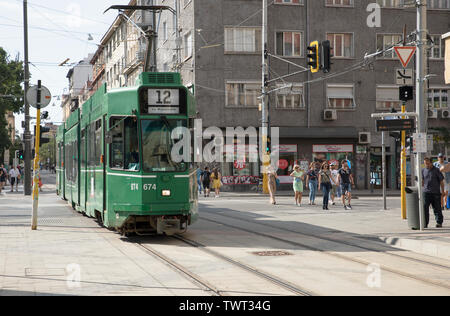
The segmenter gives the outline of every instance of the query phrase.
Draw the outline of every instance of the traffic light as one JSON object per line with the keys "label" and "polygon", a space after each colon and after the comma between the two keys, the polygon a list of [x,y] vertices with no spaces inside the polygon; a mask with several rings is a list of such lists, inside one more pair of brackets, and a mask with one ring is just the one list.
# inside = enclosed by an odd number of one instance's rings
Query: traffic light
{"label": "traffic light", "polygon": [[48,119],[49,115],[50,114],[46,111],[44,111],[43,113],[42,111],[41,118],[43,120],[44,120]]}
{"label": "traffic light", "polygon": [[332,50],[331,45],[329,40],[325,40],[327,41],[323,41],[321,46],[322,48],[322,64],[321,62],[322,69],[324,73],[329,73],[331,69],[331,57],[333,57],[331,50]]}
{"label": "traffic light", "polygon": [[20,160],[23,160],[24,159],[24,155],[22,150],[20,150],[17,152],[17,156],[16,158]]}
{"label": "traffic light", "polygon": [[271,138],[269,137],[267,138],[266,147],[266,153],[269,154],[271,153]]}
{"label": "traffic light", "polygon": [[50,131],[50,128],[48,127],[42,127],[41,125],[40,132],[40,144],[41,146],[45,144],[50,142],[50,139],[48,138],[44,138],[43,139],[42,134],[46,133]]}
{"label": "traffic light", "polygon": [[[50,131],[50,128],[48,127],[42,127],[41,125],[40,130],[40,146],[42,146],[42,145],[50,142],[50,139],[48,138],[44,138],[43,139],[42,134],[46,133]],[[36,126],[34,126],[34,135],[36,135]]]}
{"label": "traffic light", "polygon": [[316,73],[319,71],[320,67],[320,57],[319,59],[320,51],[320,46],[318,41],[314,41],[309,44],[311,45],[307,47],[308,53],[307,55],[308,59],[308,64],[310,67],[312,73]]}

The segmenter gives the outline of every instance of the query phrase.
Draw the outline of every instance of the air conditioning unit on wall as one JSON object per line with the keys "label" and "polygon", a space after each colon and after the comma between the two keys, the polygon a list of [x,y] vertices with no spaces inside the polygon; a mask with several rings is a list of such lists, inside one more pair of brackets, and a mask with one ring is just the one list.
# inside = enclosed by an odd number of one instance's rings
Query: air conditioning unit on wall
{"label": "air conditioning unit on wall", "polygon": [[448,110],[442,110],[441,115],[442,119],[450,119],[450,110],[446,109]]}
{"label": "air conditioning unit on wall", "polygon": [[332,121],[337,120],[337,111],[332,109],[326,109],[325,111],[324,109],[323,119],[327,121]]}
{"label": "air conditioning unit on wall", "polygon": [[437,119],[438,117],[438,110],[436,109],[432,109],[428,110],[428,118],[431,119]]}
{"label": "air conditioning unit on wall", "polygon": [[360,132],[359,135],[359,144],[370,144],[371,142],[371,133],[369,132]]}

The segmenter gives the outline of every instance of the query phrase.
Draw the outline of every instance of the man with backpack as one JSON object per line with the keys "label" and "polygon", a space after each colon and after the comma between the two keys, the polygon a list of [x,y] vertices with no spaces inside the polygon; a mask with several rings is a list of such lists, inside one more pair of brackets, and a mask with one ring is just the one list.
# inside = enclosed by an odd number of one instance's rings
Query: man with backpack
{"label": "man with backpack", "polygon": [[210,181],[211,174],[208,167],[205,167],[201,177],[202,179],[203,188],[204,192],[204,197],[209,197],[210,191]]}

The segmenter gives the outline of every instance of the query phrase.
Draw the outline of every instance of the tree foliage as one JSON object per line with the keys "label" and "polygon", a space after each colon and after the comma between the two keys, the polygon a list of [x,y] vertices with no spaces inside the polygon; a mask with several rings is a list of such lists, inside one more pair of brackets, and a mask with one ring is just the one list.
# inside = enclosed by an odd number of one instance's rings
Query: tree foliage
{"label": "tree foliage", "polygon": [[23,81],[24,76],[23,67],[23,62],[18,60],[11,60],[6,51],[0,46],[0,157],[3,157],[4,150],[9,148],[12,146],[11,139],[11,132],[8,127],[7,121],[5,116],[8,111],[18,113],[23,110],[23,95],[24,93],[21,84]]}

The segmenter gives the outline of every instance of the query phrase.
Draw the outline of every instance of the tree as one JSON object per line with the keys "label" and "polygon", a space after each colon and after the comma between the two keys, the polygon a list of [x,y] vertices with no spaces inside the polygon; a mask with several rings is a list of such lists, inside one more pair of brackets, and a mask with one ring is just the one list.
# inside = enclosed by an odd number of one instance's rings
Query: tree
{"label": "tree", "polygon": [[24,93],[21,84],[24,79],[23,62],[16,60],[10,60],[8,53],[0,46],[0,157],[3,157],[4,151],[12,146],[11,139],[11,132],[9,129],[5,115],[9,111],[19,113],[23,108],[23,97]]}

